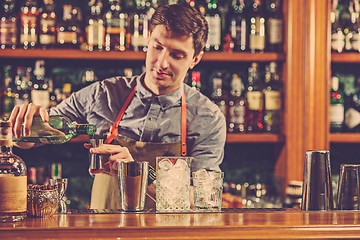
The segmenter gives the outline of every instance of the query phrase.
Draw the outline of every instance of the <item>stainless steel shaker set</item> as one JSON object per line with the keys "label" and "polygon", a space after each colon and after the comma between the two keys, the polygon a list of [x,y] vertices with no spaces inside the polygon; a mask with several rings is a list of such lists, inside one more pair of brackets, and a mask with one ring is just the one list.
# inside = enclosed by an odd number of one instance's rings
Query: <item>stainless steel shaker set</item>
{"label": "stainless steel shaker set", "polygon": [[334,206],[330,161],[330,156],[329,151],[307,151],[305,158],[303,185],[302,195],[301,210],[309,211],[334,210],[334,209],[341,210],[360,210],[359,205],[360,198],[359,193],[360,186],[359,184],[360,176],[360,165],[352,164],[342,164],[340,167],[340,171],[337,197],[336,202],[336,206]]}

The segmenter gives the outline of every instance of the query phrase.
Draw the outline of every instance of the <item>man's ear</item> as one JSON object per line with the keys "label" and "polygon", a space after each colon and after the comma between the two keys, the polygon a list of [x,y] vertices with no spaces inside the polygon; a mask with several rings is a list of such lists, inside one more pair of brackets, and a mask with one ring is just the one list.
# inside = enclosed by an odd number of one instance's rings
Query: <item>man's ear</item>
{"label": "man's ear", "polygon": [[204,53],[204,51],[201,51],[200,53],[195,56],[192,63],[189,68],[192,69],[199,63],[202,58],[202,57]]}

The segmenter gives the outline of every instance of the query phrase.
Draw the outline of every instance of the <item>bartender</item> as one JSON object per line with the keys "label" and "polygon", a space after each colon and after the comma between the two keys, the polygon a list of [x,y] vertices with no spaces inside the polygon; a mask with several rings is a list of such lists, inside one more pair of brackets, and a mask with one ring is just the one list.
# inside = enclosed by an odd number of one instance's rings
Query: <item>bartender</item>
{"label": "bartender", "polygon": [[[203,168],[217,171],[223,159],[226,134],[226,126],[225,119],[219,108],[200,92],[189,87],[184,82],[187,71],[194,68],[201,60],[208,33],[208,26],[205,19],[198,10],[185,3],[160,6],[153,15],[150,21],[150,36],[148,42],[148,50],[146,56],[146,71],[139,76],[129,77],[118,76],[99,81],[76,92],[59,104],[48,111],[31,103],[15,107],[11,113],[10,120],[14,126],[13,130],[16,137],[19,139],[23,122],[25,135],[29,134],[34,115],[40,115],[44,121],[48,121],[50,115],[61,114],[78,123],[87,123],[97,125],[97,134],[101,135],[107,132],[107,138],[102,146],[90,149],[90,153],[103,154],[110,154],[107,172],[95,174],[92,190],[90,208],[95,209],[121,209],[119,191],[116,174],[117,162],[126,161],[147,161],[155,168],[155,156],[190,156],[194,158],[191,164],[191,172]],[[14,144],[21,148],[27,148],[34,147],[33,143],[18,142]],[[155,197],[155,181],[148,186],[148,195]]]}

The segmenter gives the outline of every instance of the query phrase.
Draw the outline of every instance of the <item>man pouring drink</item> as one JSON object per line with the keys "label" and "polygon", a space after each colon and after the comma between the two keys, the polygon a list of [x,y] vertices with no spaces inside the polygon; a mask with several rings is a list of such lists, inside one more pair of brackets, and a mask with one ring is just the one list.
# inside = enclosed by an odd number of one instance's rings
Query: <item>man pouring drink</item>
{"label": "man pouring drink", "polygon": [[[191,164],[191,172],[199,169],[218,170],[223,159],[226,134],[226,128],[225,119],[219,108],[200,92],[189,87],[184,82],[187,71],[195,67],[201,60],[208,33],[208,25],[204,17],[194,8],[185,3],[160,6],[153,15],[150,21],[150,36],[148,40],[148,50],[146,54],[145,72],[138,76],[130,77],[115,76],[92,84],[74,93],[58,105],[48,110],[30,103],[15,107],[10,116],[15,137],[19,138],[23,127],[24,134],[29,134],[34,115],[40,115],[44,121],[48,121],[50,115],[63,115],[78,123],[87,123],[96,125],[98,136],[108,132],[106,141],[99,147],[90,148],[90,153],[97,154],[109,154],[108,171],[95,175],[92,191],[90,209],[120,209],[119,188],[116,175],[118,162],[139,161],[148,161],[151,166],[155,168],[155,159],[159,156],[186,156],[193,157]],[[155,192],[156,180],[148,186],[147,193],[155,198]],[[33,143],[18,142],[14,144],[21,148],[27,148],[34,147]]]}

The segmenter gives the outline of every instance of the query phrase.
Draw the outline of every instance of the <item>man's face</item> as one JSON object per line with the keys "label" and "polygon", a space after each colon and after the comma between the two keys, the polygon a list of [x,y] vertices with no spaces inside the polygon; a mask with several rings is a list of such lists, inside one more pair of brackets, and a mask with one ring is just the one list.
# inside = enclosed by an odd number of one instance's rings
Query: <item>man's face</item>
{"label": "man's face", "polygon": [[144,83],[153,93],[158,95],[171,93],[180,87],[184,79],[189,68],[193,68],[201,59],[203,52],[194,57],[193,38],[183,35],[181,35],[168,31],[164,25],[158,25],[153,29],[148,42],[148,51],[146,57],[146,73]]}

